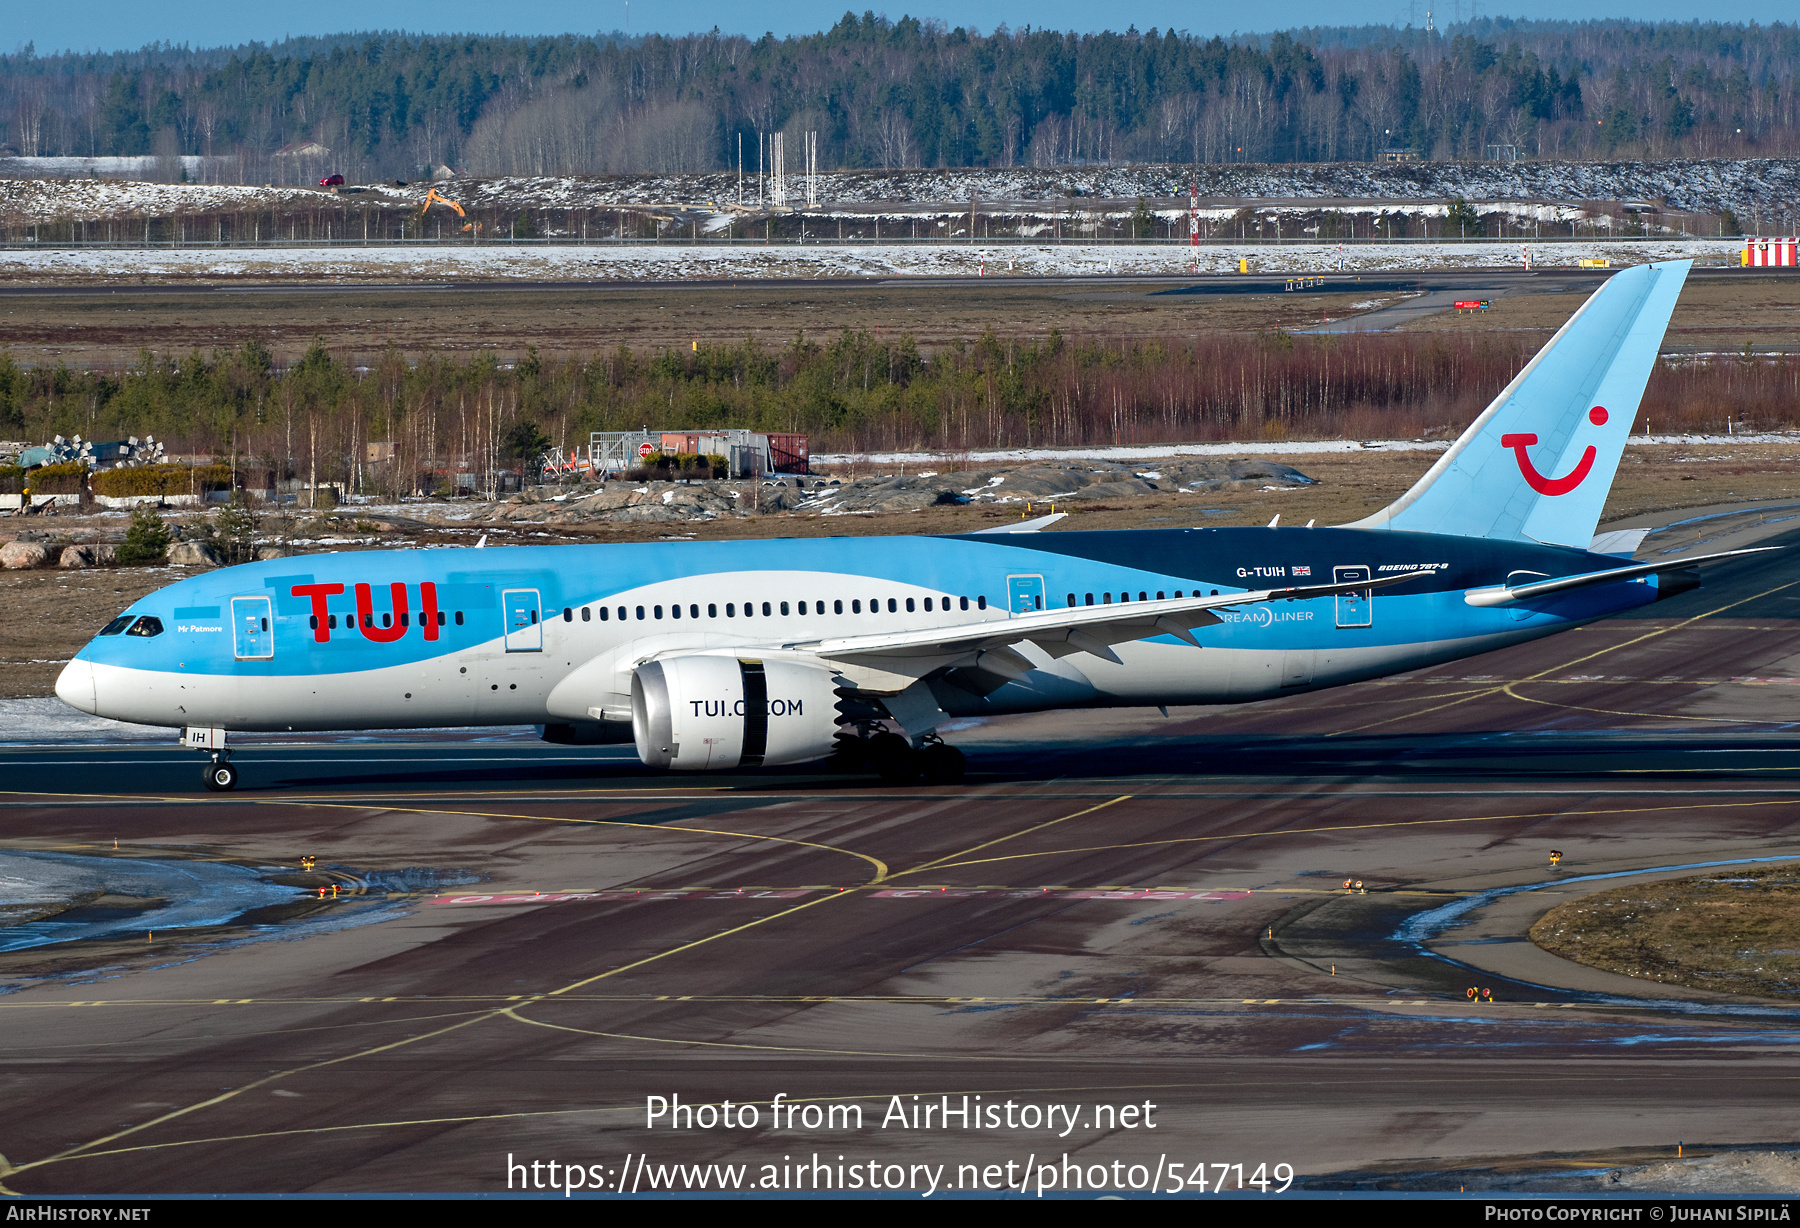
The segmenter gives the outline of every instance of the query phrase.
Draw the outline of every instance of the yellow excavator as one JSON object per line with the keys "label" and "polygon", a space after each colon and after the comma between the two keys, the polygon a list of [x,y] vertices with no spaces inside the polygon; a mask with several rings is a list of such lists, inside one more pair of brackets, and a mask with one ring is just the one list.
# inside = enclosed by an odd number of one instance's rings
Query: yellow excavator
{"label": "yellow excavator", "polygon": [[434,187],[429,190],[415,219],[422,222],[433,202],[449,206],[464,222],[460,229],[463,233],[473,232],[478,235],[482,229],[481,223],[470,220],[462,207],[456,202],[442,195]]}

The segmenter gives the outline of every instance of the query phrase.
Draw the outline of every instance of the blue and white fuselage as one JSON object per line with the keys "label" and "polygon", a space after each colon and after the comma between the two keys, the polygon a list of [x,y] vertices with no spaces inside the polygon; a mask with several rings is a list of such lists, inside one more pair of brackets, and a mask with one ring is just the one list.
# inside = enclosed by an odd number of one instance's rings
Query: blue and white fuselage
{"label": "blue and white fuselage", "polygon": [[1463,593],[1514,574],[1559,575],[1617,567],[1622,560],[1565,548],[1374,530],[1201,528],[1183,530],[384,551],[322,555],[237,566],[180,580],[127,610],[159,620],[160,635],[117,633],[94,639],[70,666],[58,693],[82,709],[143,724],[214,726],[243,731],[578,723],[607,708],[629,722],[630,674],[641,659],[694,651],[807,654],[828,641],[922,628],[965,630],[1039,609],[1112,607],[1298,586],[1343,575],[1414,578],[1388,589],[1222,608],[1219,622],[1192,630],[1202,650],[1168,633],[1111,645],[1116,662],[1085,652],[1055,658],[1030,640],[1015,648],[1033,668],[993,688],[933,687],[942,709],[952,716],[1064,707],[1241,702],[1379,676],[1527,640],[1656,600],[1656,578],[1622,580],[1498,608],[1467,605]]}
{"label": "blue and white fuselage", "polygon": [[1374,517],[1338,528],[1211,528],[1102,532],[986,532],[973,535],[376,551],[267,561],[193,576],[143,598],[82,650],[58,680],[58,695],[81,710],[126,721],[184,727],[188,744],[221,750],[227,732],[531,724],[560,741],[632,741],[651,766],[707,769],[814,759],[891,723],[923,747],[947,717],[1103,706],[1236,703],[1334,686],[1488,651],[1646,604],[1696,582],[1686,564],[1639,564],[1588,547],[1687,264],[1678,263],[1627,269],[1594,296],[1408,493]]}

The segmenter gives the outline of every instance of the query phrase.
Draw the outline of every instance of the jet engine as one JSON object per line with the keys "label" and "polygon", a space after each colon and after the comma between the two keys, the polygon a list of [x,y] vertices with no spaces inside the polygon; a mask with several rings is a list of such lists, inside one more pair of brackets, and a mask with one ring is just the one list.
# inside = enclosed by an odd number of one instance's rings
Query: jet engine
{"label": "jet engine", "polygon": [[833,752],[839,714],[834,675],[825,668],[789,660],[740,658],[736,655],[689,654],[649,662],[635,669],[632,684],[632,727],[638,755],[650,767],[681,770],[701,770],[797,763],[823,758]]}

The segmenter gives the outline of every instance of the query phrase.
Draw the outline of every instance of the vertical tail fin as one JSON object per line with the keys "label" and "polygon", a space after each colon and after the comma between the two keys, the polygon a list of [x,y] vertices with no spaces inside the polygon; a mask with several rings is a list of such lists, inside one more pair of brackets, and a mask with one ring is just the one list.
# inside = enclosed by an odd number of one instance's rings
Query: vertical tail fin
{"label": "vertical tail fin", "polygon": [[1565,324],[1407,494],[1387,508],[1349,526],[1532,541],[1586,548],[1592,539],[1644,389],[1691,262],[1677,261],[1636,266],[1612,276]]}

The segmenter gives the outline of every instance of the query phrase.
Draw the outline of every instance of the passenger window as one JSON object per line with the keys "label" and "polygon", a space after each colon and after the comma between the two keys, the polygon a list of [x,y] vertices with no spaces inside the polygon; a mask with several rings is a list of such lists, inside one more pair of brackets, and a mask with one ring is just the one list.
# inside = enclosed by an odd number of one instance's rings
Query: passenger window
{"label": "passenger window", "polygon": [[1107,605],[1112,604],[1112,595],[1109,593],[1101,593],[1102,604]]}
{"label": "passenger window", "polygon": [[133,620],[135,616],[127,614],[117,617],[106,625],[97,635],[108,636],[120,634]]}
{"label": "passenger window", "polygon": [[789,603],[784,601],[780,603],[780,612],[782,616],[789,616]]}
{"label": "passenger window", "polygon": [[1087,593],[1085,596],[1085,606],[1093,606],[1095,603],[1093,593]]}
{"label": "passenger window", "polygon": [[588,607],[581,607],[581,616],[583,621],[591,621],[591,609]]}
{"label": "passenger window", "polygon": [[987,602],[985,596],[983,595],[977,597],[977,608],[984,611],[987,607]]}
{"label": "passenger window", "polygon": [[925,612],[932,612],[933,608],[933,598],[928,597],[924,599],[924,608]]}
{"label": "passenger window", "polygon": [[728,618],[735,617],[735,603],[726,603],[726,615]]}
{"label": "passenger window", "polygon": [[662,620],[664,611],[662,605],[654,605],[653,610],[654,616],[656,620]]}
{"label": "passenger window", "polygon": [[563,611],[563,618],[565,622],[573,622],[573,610],[569,607],[565,607]]}
{"label": "passenger window", "polygon": [[718,618],[718,609],[717,604],[709,603],[708,608],[708,618]]}
{"label": "passenger window", "polygon": [[888,612],[892,613],[897,612],[897,601],[893,598],[889,598],[887,601]]}
{"label": "passenger window", "polygon": [[261,630],[266,633],[269,630],[268,619],[264,617],[261,621]]}
{"label": "passenger window", "polygon": [[531,610],[531,623],[535,626],[538,622],[538,612],[535,608]]}
{"label": "passenger window", "polygon": [[1166,600],[1165,595],[1163,591],[1159,590],[1156,595],[1156,600]]}
{"label": "passenger window", "polygon": [[[915,612],[915,600],[909,596],[905,601],[905,606],[907,613]],[[890,610],[892,607],[892,601],[890,601]]]}
{"label": "passenger window", "polygon": [[766,617],[772,614],[771,603],[765,601],[762,604],[762,615]]}
{"label": "passenger window", "polygon": [[1077,606],[1076,594],[1070,592],[1067,596],[1067,603],[1068,607],[1072,608]]}
{"label": "passenger window", "polygon": [[153,637],[161,634],[164,629],[160,620],[154,616],[143,616],[125,633],[132,636]]}
{"label": "passenger window", "polygon": [[[679,604],[671,605],[671,617],[679,620],[682,616],[682,608]],[[657,617],[661,618],[661,607],[656,608]]]}
{"label": "passenger window", "polygon": [[[628,611],[627,607],[618,607],[617,612],[618,621],[627,621]],[[642,607],[638,607],[638,618],[642,618]]]}
{"label": "passenger window", "polygon": [[843,602],[840,600],[834,600],[833,605],[834,613],[841,615],[843,612]]}
{"label": "passenger window", "polygon": [[644,620],[646,616],[645,606],[640,605],[636,607],[636,616],[639,621]]}
{"label": "passenger window", "polygon": [[1138,595],[1138,600],[1143,601],[1148,599],[1146,591],[1140,591]]}
{"label": "passenger window", "polygon": [[402,612],[400,615],[400,623],[403,628],[410,625],[410,617],[408,613]]}
{"label": "passenger window", "polygon": [[951,608],[951,599],[947,594],[941,598],[941,607],[943,611],[948,612]]}
{"label": "passenger window", "polygon": [[436,622],[439,627],[445,625],[446,618],[444,612],[440,611],[436,615]]}
{"label": "passenger window", "polygon": [[[309,618],[310,629],[317,630],[319,625],[317,615],[311,615]],[[101,634],[105,634],[107,633],[103,630]]]}
{"label": "passenger window", "polygon": [[1219,590],[1213,589],[1209,591],[1211,596],[1219,596]]}
{"label": "passenger window", "polygon": [[859,614],[862,612],[862,604],[860,599],[852,599],[852,612]]}
{"label": "passenger window", "polygon": [[960,609],[965,611],[969,609],[969,602],[968,597],[964,596],[959,599]]}
{"label": "passenger window", "polygon": [[603,606],[599,608],[599,616],[602,621],[609,621],[609,608]]}
{"label": "passenger window", "polygon": [[1183,597],[1183,590],[1175,590],[1174,596],[1177,600]]}
{"label": "passenger window", "polygon": [[[338,624],[338,619],[336,614],[330,614],[327,621],[328,629],[336,629]],[[443,617],[440,613],[440,623]]]}
{"label": "passenger window", "polygon": [[689,611],[690,617],[697,619],[699,616],[699,608],[697,604],[690,604]]}
{"label": "passenger window", "polygon": [[797,613],[803,616],[807,614],[807,606],[809,604],[805,601],[801,601],[797,603]]}
{"label": "passenger window", "polygon": [[464,625],[464,613],[460,610],[455,612],[455,624],[459,626]]}

